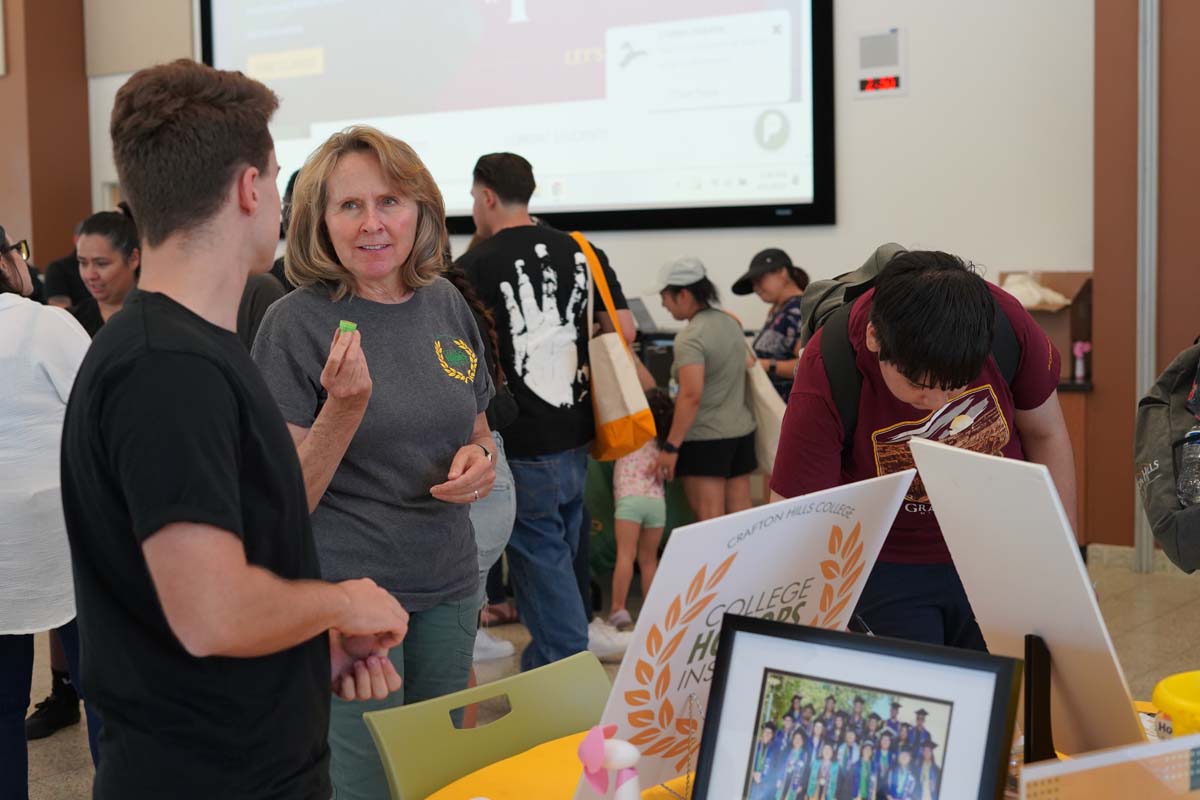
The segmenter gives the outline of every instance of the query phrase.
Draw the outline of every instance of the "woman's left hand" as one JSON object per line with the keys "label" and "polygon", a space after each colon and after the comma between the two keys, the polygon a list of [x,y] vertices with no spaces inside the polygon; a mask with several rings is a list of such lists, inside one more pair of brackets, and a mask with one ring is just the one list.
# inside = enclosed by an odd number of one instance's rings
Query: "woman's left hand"
{"label": "woman's left hand", "polygon": [[[468,504],[484,498],[490,493],[496,477],[494,465],[480,445],[472,443],[461,448],[454,457],[448,475],[448,481],[430,488],[431,494],[436,498],[448,503]],[[493,443],[489,450],[495,452]]]}
{"label": "woman's left hand", "polygon": [[678,453],[674,453],[660,452],[654,468],[657,472],[657,475],[651,477],[660,477],[665,481],[670,481],[674,479],[676,466],[678,459]]}

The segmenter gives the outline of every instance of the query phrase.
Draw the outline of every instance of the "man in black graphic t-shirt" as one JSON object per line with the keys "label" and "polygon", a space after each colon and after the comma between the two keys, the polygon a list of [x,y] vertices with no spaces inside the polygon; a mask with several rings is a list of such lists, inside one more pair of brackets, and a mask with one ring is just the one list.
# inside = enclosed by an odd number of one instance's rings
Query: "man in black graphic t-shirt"
{"label": "man in black graphic t-shirt", "polygon": [[[516,421],[501,431],[517,487],[517,517],[507,551],[521,614],[533,638],[521,659],[526,670],[563,658],[588,648],[588,614],[576,585],[572,562],[580,544],[587,446],[595,434],[587,355],[588,265],[582,252],[571,236],[546,225],[534,224],[527,207],[535,185],[531,166],[524,158],[508,152],[481,156],[474,169],[473,214],[480,241],[457,261],[495,316],[503,366],[520,410]],[[603,253],[597,250],[618,314],[623,335],[632,342],[636,328],[616,278]],[[605,332],[615,329],[606,312],[596,311],[596,321]]]}
{"label": "man in black graphic t-shirt", "polygon": [[[327,737],[331,686],[345,699],[383,698],[401,683],[386,654],[406,633],[408,615],[391,595],[367,579],[333,584],[320,581],[302,469],[282,415],[235,331],[238,305],[248,275],[269,268],[279,220],[278,169],[267,125],[278,99],[264,86],[242,75],[183,60],[137,72],[117,94],[111,128],[120,183],[138,215],[143,247],[141,293],[99,332],[78,373],[66,413],[62,445],[62,489],[78,605],[83,691],[104,720],[93,796],[99,800],[135,798],[327,800],[331,793]],[[321,383],[345,416],[365,407],[370,388],[357,333],[336,338]]]}

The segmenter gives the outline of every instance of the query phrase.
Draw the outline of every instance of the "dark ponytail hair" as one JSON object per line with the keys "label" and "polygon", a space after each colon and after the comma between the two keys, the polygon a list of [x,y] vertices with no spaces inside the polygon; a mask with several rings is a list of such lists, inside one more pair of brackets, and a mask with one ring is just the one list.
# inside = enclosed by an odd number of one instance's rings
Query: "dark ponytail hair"
{"label": "dark ponytail hair", "polygon": [[494,367],[493,381],[498,387],[506,381],[500,362],[500,346],[494,316],[479,298],[472,284],[463,271],[455,266],[449,266],[442,274],[463,296],[476,318],[483,323],[485,329],[480,331],[485,343],[491,350]]}
{"label": "dark ponytail hair", "polygon": [[808,274],[802,268],[795,266],[790,266],[785,268],[787,269],[788,276],[793,283],[802,291],[806,289],[810,280]]}
{"label": "dark ponytail hair", "polygon": [[134,221],[128,213],[107,211],[94,214],[83,221],[79,229],[79,235],[100,235],[106,237],[114,248],[128,258],[140,245],[138,230]]}
{"label": "dark ponytail hair", "polygon": [[698,304],[703,307],[708,307],[719,302],[719,295],[716,287],[707,277],[687,286],[668,286],[665,291],[669,292],[674,297],[678,297],[679,293],[686,290],[692,294]]}
{"label": "dark ponytail hair", "polygon": [[646,396],[649,408],[652,414],[656,428],[656,438],[660,447],[666,442],[673,421],[674,405],[668,392],[661,388],[655,387],[646,391]]}

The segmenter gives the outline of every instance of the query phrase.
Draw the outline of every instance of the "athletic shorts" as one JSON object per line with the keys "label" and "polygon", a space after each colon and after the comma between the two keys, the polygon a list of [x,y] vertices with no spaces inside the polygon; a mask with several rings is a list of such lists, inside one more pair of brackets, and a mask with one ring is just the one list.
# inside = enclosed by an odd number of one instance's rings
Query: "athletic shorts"
{"label": "athletic shorts", "polygon": [[647,529],[665,527],[666,521],[666,503],[664,497],[649,497],[632,495],[623,497],[617,500],[614,515],[615,519],[634,522]]}
{"label": "athletic shorts", "polygon": [[750,474],[758,468],[755,447],[755,432],[743,436],[736,438],[685,442],[680,448],[675,472],[677,476],[713,477],[727,479]]}

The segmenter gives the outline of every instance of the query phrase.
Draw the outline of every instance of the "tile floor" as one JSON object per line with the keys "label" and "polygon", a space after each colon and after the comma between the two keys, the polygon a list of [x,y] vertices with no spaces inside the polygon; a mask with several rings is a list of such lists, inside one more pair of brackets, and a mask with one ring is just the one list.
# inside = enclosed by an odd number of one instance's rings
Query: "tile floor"
{"label": "tile floor", "polygon": [[[1156,682],[1167,674],[1200,668],[1200,615],[1194,612],[1200,604],[1200,575],[1186,576],[1177,571],[1138,575],[1107,557],[1101,565],[1094,558],[1089,570],[1134,698],[1148,700]],[[30,800],[85,800],[89,798],[92,772],[83,725],[59,732],[48,739],[30,743]],[[38,636],[33,695],[35,701],[44,697],[49,687],[46,636]],[[518,664],[516,656],[478,664],[477,671],[481,684],[517,672]],[[529,639],[525,629],[517,624],[491,629],[497,637],[511,640],[519,651]],[[485,721],[498,715],[498,706],[483,704],[480,720]],[[615,676],[617,665],[609,664],[608,671]]]}

